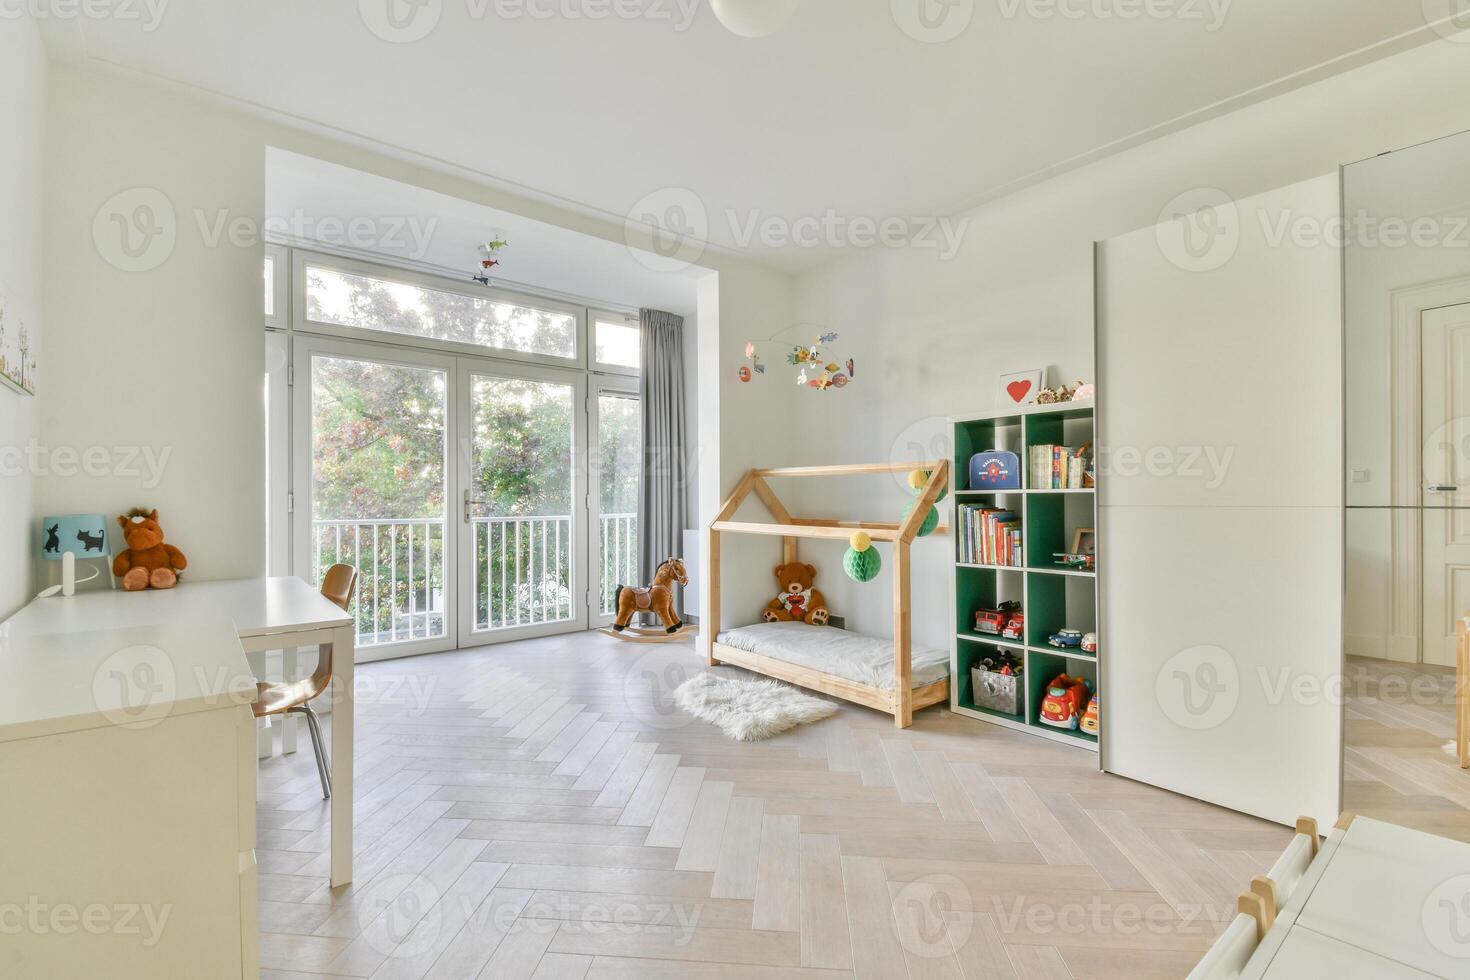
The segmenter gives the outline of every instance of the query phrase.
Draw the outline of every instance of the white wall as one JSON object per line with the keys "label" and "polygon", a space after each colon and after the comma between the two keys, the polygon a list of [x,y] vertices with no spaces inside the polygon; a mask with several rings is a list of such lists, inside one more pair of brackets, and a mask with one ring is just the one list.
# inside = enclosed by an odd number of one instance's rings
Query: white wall
{"label": "white wall", "polygon": [[[113,512],[141,503],[158,506],[169,538],[186,551],[198,579],[258,574],[264,570],[263,482],[249,475],[263,457],[260,244],[210,243],[198,223],[212,224],[220,214],[258,224],[264,212],[266,148],[280,148],[621,243],[624,227],[490,189],[478,180],[279,123],[226,103],[117,74],[57,65],[50,75],[45,254],[51,267],[43,288],[51,331],[45,345],[52,358],[66,358],[67,372],[55,375],[40,428],[46,441],[83,446],[141,445],[170,456],[160,482],[150,488],[143,477],[42,478],[36,495],[48,508]],[[742,469],[773,461],[761,434],[777,421],[766,404],[732,397],[721,380],[734,377],[744,346],[720,334],[720,322],[739,335],[791,317],[790,276],[710,251],[699,258],[717,292],[702,286],[692,357],[701,394],[698,498],[705,515]],[[145,272],[114,267],[93,243],[93,218],[120,191],[142,187],[162,193],[175,213],[176,238],[164,261]],[[729,601],[741,602],[739,575]]]}
{"label": "white wall", "polygon": [[[793,392],[792,427],[802,432],[799,459],[809,463],[886,459],[904,433],[938,434],[942,417],[990,408],[998,374],[1049,364],[1053,382],[1093,379],[1092,242],[1155,223],[1171,198],[1195,187],[1218,187],[1236,199],[1331,172],[1341,164],[1470,127],[1470,102],[1424,94],[1463,91],[1470,82],[1470,64],[1463,45],[1439,41],[1326,80],[1125,152],[971,211],[960,252],[946,262],[933,250],[910,249],[857,254],[798,277],[796,291],[797,320],[823,323],[842,334],[841,353],[858,361],[859,383],[841,392]],[[947,552],[942,544],[915,553],[914,642],[935,647],[947,645],[944,603]],[[831,607],[863,631],[888,632],[892,613],[887,603],[868,601],[875,587],[851,584],[840,572],[841,547],[815,548]],[[896,488],[879,498],[831,482],[804,508],[873,517],[901,506],[905,498]]]}
{"label": "white wall", "polygon": [[[44,51],[34,23],[27,17],[7,21],[0,33],[0,119],[5,121],[6,135],[0,142],[0,230],[0,289],[7,303],[7,325],[17,316],[24,319],[36,350],[38,391],[43,393],[47,382],[62,372],[47,369],[41,342],[40,229],[37,206],[42,188],[43,110],[46,68]],[[5,452],[0,480],[0,553],[9,557],[0,564],[0,618],[9,615],[29,598],[32,582],[32,559],[37,555],[32,532],[32,477],[24,454],[34,434],[34,410],[41,397],[26,397],[7,387],[0,387],[0,446]],[[35,497],[37,512],[48,509],[52,503],[44,495]]]}

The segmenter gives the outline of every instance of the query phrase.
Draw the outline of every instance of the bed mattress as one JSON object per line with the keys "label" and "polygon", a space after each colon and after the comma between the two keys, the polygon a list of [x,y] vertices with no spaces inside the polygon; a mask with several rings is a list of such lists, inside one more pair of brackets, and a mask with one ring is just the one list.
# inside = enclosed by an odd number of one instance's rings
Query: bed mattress
{"label": "bed mattress", "polygon": [[[778,622],[752,625],[723,631],[717,636],[717,642],[748,652],[798,665],[867,685],[891,691],[895,686],[893,640],[871,637],[828,626],[815,626],[797,622]],[[945,679],[950,672],[947,651],[914,648],[911,653],[912,687],[917,689]]]}

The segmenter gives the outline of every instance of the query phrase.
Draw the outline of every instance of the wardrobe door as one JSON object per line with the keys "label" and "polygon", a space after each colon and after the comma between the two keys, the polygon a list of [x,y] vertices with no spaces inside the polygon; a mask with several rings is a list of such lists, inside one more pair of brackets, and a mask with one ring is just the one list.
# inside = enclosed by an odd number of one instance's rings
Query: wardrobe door
{"label": "wardrobe door", "polygon": [[1101,465],[1099,516],[1100,616],[1105,648],[1103,764],[1109,771],[1285,824],[1307,814],[1330,826],[1339,811],[1342,643],[1342,374],[1340,250],[1323,235],[1339,212],[1339,180],[1336,174],[1199,211],[1099,244],[1097,258],[1098,439]]}

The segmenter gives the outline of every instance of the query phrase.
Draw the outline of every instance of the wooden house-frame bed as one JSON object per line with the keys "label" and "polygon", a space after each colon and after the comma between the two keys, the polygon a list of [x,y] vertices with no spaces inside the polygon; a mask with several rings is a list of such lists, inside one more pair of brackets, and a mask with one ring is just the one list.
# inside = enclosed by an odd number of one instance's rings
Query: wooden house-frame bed
{"label": "wooden house-frame bed", "polygon": [[[910,591],[910,549],[927,514],[949,482],[948,460],[916,464],[863,464],[751,470],[744,476],[708,527],[709,622],[700,626],[709,665],[730,664],[891,714],[898,728],[910,727],[914,710],[949,700],[949,677],[918,688],[913,684]],[[720,643],[721,539],[726,533],[782,537],[784,563],[797,562],[800,539],[847,540],[855,530],[865,530],[873,541],[891,543],[893,555],[884,573],[891,576],[894,613],[893,657],[894,685],[892,690]],[[913,508],[901,523],[827,520],[793,517],[771,488],[767,479],[850,476],[915,470],[927,471],[929,475]],[[753,492],[771,513],[775,523],[756,523],[733,520],[735,513]],[[949,527],[941,524],[935,532],[946,533]]]}

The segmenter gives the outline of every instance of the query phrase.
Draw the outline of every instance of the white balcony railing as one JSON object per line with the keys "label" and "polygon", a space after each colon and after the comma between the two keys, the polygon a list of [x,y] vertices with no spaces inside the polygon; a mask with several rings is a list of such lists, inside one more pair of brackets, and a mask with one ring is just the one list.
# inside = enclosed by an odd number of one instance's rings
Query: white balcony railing
{"label": "white balcony railing", "polygon": [[616,593],[619,585],[632,585],[647,584],[637,581],[638,557],[637,514],[604,514],[601,518],[601,567],[600,610],[603,615],[613,615],[616,611]]}
{"label": "white balcony railing", "polygon": [[[316,580],[334,563],[349,563],[360,569],[355,612],[360,647],[442,637],[446,634],[444,546],[445,522],[441,518],[313,521]],[[477,518],[472,521],[474,549],[472,592],[477,631],[564,622],[574,617],[571,588],[572,536],[571,519],[567,514],[530,517]],[[595,613],[614,614],[617,586],[636,582],[638,557],[637,519],[635,514],[605,514],[600,520],[600,568],[594,571],[598,586]]]}
{"label": "white balcony railing", "polygon": [[316,581],[320,581],[328,566],[338,562],[356,566],[359,572],[355,604],[358,647],[413,640],[430,639],[445,636],[444,520],[422,519],[313,521]]}

